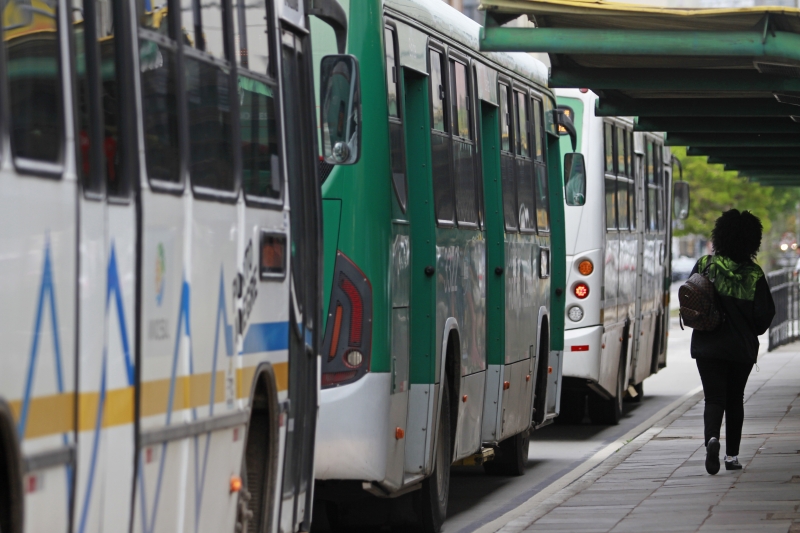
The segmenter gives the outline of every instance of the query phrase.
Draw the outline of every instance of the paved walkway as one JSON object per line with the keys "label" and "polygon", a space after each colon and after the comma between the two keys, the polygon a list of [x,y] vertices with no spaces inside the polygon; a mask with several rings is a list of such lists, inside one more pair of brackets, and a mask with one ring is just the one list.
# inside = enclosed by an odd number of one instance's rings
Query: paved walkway
{"label": "paved walkway", "polygon": [[[695,394],[653,427],[634,439],[595,468],[503,527],[503,532],[672,532],[800,532],[800,342],[762,356],[752,374],[745,392],[745,418],[740,460],[744,467],[742,471],[722,471],[714,477],[705,473],[704,462],[702,393]],[[721,458],[725,450],[723,426]]]}

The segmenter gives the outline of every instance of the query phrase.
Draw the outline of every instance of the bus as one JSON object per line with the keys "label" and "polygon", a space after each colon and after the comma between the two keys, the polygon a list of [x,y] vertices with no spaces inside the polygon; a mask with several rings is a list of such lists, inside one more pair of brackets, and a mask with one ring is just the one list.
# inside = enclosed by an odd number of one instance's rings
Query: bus
{"label": "bus", "polygon": [[[443,3],[418,0],[350,1],[348,51],[358,58],[363,78],[361,86],[363,151],[353,166],[322,165],[324,237],[323,325],[321,396],[315,456],[317,502],[334,530],[346,530],[377,508],[376,520],[411,521],[422,531],[439,531],[446,516],[451,463],[482,465],[489,474],[522,475],[528,458],[529,433],[557,417],[561,383],[564,273],[563,252],[563,183],[557,127],[561,119],[548,86],[546,66],[526,54],[485,54],[478,52],[479,25]],[[320,56],[331,44],[312,28],[315,49]]]}
{"label": "bus", "polygon": [[[642,401],[644,380],[666,366],[666,351],[669,322],[670,254],[673,215],[671,211],[673,178],[671,152],[664,144],[664,134],[636,131],[632,118],[594,116],[597,95],[585,89],[557,89],[558,106],[572,116],[577,134],[577,150],[584,155],[586,166],[585,195],[571,191],[570,183],[566,185],[565,206],[567,261],[567,293],[565,329],[565,350],[560,422],[580,422],[587,413],[594,424],[617,424],[623,415],[623,400]],[[682,210],[680,217],[685,218],[689,210]],[[569,143],[564,136],[561,147]]]}
{"label": "bus", "polygon": [[[313,484],[313,440],[317,414],[321,229],[308,14],[302,2],[175,0],[160,5],[150,0],[10,0],[3,5],[0,80],[0,339],[0,528],[4,532],[208,532],[308,530]],[[338,4],[319,1],[316,11],[333,22]]]}

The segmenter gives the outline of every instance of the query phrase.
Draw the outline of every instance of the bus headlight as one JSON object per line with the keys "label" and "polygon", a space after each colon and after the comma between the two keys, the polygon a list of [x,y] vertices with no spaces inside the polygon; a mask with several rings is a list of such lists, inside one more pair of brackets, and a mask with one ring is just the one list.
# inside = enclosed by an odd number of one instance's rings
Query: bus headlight
{"label": "bus headlight", "polygon": [[583,318],[584,314],[583,310],[578,306],[571,306],[568,311],[568,316],[571,321],[575,322],[579,322]]}

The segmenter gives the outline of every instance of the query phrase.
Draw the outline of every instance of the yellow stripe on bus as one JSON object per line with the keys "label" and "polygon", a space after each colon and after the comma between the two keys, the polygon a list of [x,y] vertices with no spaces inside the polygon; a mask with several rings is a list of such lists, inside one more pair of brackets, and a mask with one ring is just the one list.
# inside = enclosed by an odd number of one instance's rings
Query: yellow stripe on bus
{"label": "yellow stripe on bus", "polygon": [[[73,431],[75,424],[74,393],[64,393],[30,398],[24,438],[29,439]],[[211,373],[176,377],[172,411],[176,411],[210,405]],[[103,411],[102,427],[106,428],[134,423],[134,387],[125,387],[107,391]],[[141,393],[141,417],[166,414],[169,396],[170,379],[143,382]],[[95,430],[100,392],[86,392],[78,396],[78,431]],[[249,397],[256,366],[236,369],[236,390],[238,399]],[[288,390],[288,362],[273,364],[277,390],[281,392]],[[214,403],[225,402],[225,371],[217,371]],[[9,403],[15,420],[19,420],[22,407],[22,400],[14,400]]]}

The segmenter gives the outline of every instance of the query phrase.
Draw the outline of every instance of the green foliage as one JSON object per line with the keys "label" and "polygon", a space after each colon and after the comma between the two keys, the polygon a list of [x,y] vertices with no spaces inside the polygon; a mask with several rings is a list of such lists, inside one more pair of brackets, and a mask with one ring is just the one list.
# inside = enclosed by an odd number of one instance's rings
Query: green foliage
{"label": "green foliage", "polygon": [[[693,234],[709,236],[716,220],[722,212],[733,208],[750,211],[761,219],[766,234],[770,231],[773,222],[793,215],[796,203],[800,197],[796,188],[778,188],[762,186],[755,182],[750,182],[735,171],[724,171],[723,165],[708,165],[706,156],[687,156],[685,147],[673,147],[672,152],[680,161],[683,167],[683,179],[689,183],[691,200],[689,217],[684,221],[680,229],[676,228],[674,232],[676,236]],[[675,171],[677,180],[677,166]]]}

